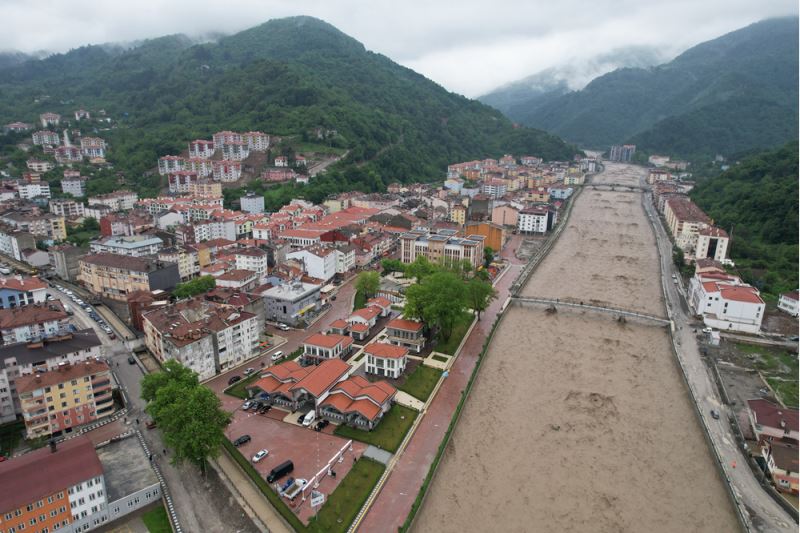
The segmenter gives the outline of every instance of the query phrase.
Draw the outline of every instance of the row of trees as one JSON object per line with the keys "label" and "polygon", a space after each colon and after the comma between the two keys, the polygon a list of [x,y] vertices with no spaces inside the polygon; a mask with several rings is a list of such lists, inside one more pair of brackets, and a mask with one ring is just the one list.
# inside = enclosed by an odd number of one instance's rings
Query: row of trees
{"label": "row of trees", "polygon": [[210,291],[211,289],[215,288],[216,284],[215,278],[209,275],[205,275],[183,283],[179,283],[174,289],[172,294],[177,298],[187,298]]}

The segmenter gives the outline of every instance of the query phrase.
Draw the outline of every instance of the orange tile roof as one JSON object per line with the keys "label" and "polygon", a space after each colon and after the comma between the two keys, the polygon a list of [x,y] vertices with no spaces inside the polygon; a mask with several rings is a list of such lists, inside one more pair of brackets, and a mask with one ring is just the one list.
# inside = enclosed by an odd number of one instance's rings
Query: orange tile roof
{"label": "orange tile roof", "polygon": [[369,327],[367,324],[359,323],[356,323],[349,325],[349,329],[354,332],[358,332],[360,333],[369,331]]}
{"label": "orange tile roof", "polygon": [[346,345],[348,340],[352,342],[350,337],[341,335],[316,333],[307,338],[303,342],[306,344],[328,348],[333,348],[341,343]]}
{"label": "orange tile roof", "polygon": [[415,332],[423,329],[423,323],[415,321],[398,318],[390,320],[387,324],[387,328],[391,328],[398,329],[406,331],[411,331]]}
{"label": "orange tile roof", "polygon": [[362,376],[353,376],[337,384],[332,390],[330,395],[322,402],[321,406],[331,406],[343,413],[352,412],[357,412],[369,420],[374,420],[381,412],[383,407],[395,396],[397,389],[387,382],[382,380],[372,384]]}
{"label": "orange tile roof", "polygon": [[733,287],[722,287],[720,292],[723,299],[756,304],[764,304],[764,302],[759,295],[757,289],[747,286],[737,286]]}
{"label": "orange tile roof", "polygon": [[391,307],[391,301],[384,297],[375,297],[367,301],[368,306],[372,305],[376,305],[385,308]]}
{"label": "orange tile roof", "polygon": [[369,321],[373,319],[381,313],[381,309],[376,307],[366,307],[353,312],[350,317],[359,317],[365,320]]}
{"label": "orange tile roof", "polygon": [[376,357],[398,359],[407,355],[408,351],[406,348],[389,344],[376,342],[368,344],[365,348],[365,352]]}
{"label": "orange tile roof", "polygon": [[343,319],[337,319],[329,325],[329,327],[339,329],[345,329],[349,326],[348,325],[347,321]]}
{"label": "orange tile roof", "polygon": [[335,385],[340,379],[348,373],[351,369],[350,365],[340,359],[329,359],[324,361],[316,367],[305,377],[292,387],[292,390],[303,389],[307,391],[313,396],[318,397]]}
{"label": "orange tile roof", "polygon": [[28,278],[21,276],[15,276],[11,277],[6,277],[0,278],[0,288],[5,288],[24,291],[43,289],[47,289],[47,284],[39,279],[38,277],[32,277]]}

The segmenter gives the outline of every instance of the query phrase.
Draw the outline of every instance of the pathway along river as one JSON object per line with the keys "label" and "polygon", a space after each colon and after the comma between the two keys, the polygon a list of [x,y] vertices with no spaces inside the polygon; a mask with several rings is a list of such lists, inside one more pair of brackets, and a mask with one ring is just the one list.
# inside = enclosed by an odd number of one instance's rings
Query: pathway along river
{"label": "pathway along river", "polygon": [[[614,322],[612,316],[564,309],[550,315],[543,309],[511,307],[504,317],[414,526],[417,532],[505,531],[646,532],[729,532],[740,528],[671,353],[668,333],[664,327]],[[523,290],[523,295],[591,302],[664,316],[656,243],[641,204],[641,192],[586,190],[581,194],[562,236]],[[608,164],[605,172],[595,177],[595,183],[638,183],[642,170],[628,165]]]}

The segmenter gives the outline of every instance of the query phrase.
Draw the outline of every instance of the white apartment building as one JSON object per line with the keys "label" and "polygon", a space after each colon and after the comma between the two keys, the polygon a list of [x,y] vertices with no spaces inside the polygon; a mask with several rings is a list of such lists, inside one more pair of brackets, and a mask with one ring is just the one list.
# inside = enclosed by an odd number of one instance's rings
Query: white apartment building
{"label": "white apartment building", "polygon": [[138,193],[126,190],[121,190],[106,194],[93,196],[88,199],[89,206],[96,205],[105,205],[111,207],[112,210],[117,211],[125,211],[133,209],[138,199]]}
{"label": "white apartment building", "polygon": [[214,166],[211,160],[200,158],[190,158],[184,162],[184,170],[195,172],[200,177],[207,177],[212,175],[214,170]]}
{"label": "white apartment building", "polygon": [[60,137],[57,133],[50,131],[37,131],[32,134],[32,140],[34,145],[41,146],[56,146],[60,144]]}
{"label": "white apartment building", "polygon": [[240,206],[242,211],[244,212],[256,214],[263,213],[265,209],[264,195],[258,195],[252,192],[249,192],[240,198]]}
{"label": "white apartment building", "polygon": [[518,211],[517,228],[519,232],[525,234],[538,233],[545,234],[548,228],[548,223],[549,211],[547,207],[531,207]]}
{"label": "white apartment building", "polygon": [[250,248],[238,249],[233,252],[236,263],[236,269],[241,270],[249,270],[254,272],[260,276],[266,274],[268,269],[268,253],[264,250],[252,247]]}
{"label": "white apartment building", "polygon": [[242,136],[250,150],[255,151],[266,151],[270,145],[270,136],[261,132],[245,132]]}
{"label": "white apartment building", "polygon": [[328,281],[334,277],[337,272],[337,255],[335,249],[331,248],[324,248],[320,246],[314,246],[312,247],[291,252],[287,254],[287,259],[295,259],[303,262],[306,273],[310,276],[324,281]]}
{"label": "white apartment building", "polygon": [[213,161],[213,178],[218,181],[225,182],[233,182],[238,180],[241,176],[241,172],[242,166],[240,161],[223,160],[221,161]]}
{"label": "white apartment building", "polygon": [[70,199],[57,199],[49,201],[49,208],[50,212],[56,215],[66,217],[83,217],[85,212],[83,203]]}
{"label": "white apartment building", "polygon": [[109,253],[133,257],[139,257],[152,255],[158,253],[163,246],[163,241],[158,237],[147,235],[135,235],[133,236],[112,236],[96,241],[90,242],[90,248],[92,253]]}
{"label": "white apartment building", "polygon": [[215,147],[219,147],[226,143],[230,143],[241,142],[244,140],[242,134],[236,132],[228,131],[223,131],[213,134],[213,142]]}
{"label": "white apartment building", "polygon": [[176,263],[178,266],[179,275],[182,281],[186,281],[198,275],[200,271],[199,256],[198,252],[191,248],[183,246],[175,246],[177,247],[163,248],[158,252],[158,259],[165,262]]}
{"label": "white apartment building", "polygon": [[66,194],[70,194],[74,197],[78,198],[82,198],[85,194],[85,180],[79,177],[76,178],[72,177],[73,178],[65,178],[61,180],[61,184],[62,192]]}
{"label": "white apartment building", "polygon": [[195,158],[208,159],[213,156],[215,149],[214,141],[204,140],[194,140],[189,143],[189,152],[190,158]]}
{"label": "white apartment building", "polygon": [[792,292],[781,294],[779,300],[777,307],[781,310],[791,315],[792,316],[797,317],[799,312],[798,305],[798,291],[792,291]]}
{"label": "white apartment building", "polygon": [[198,180],[197,172],[185,170],[168,174],[168,189],[171,194],[182,194],[189,193],[192,184]]}
{"label": "white apartment building", "polygon": [[105,158],[106,143],[102,138],[94,137],[81,137],[80,141],[81,153],[85,156],[91,158]]}
{"label": "white apartment building", "polygon": [[178,156],[168,156],[170,155],[159,158],[158,163],[158,170],[160,175],[166,175],[171,173],[180,171],[185,169],[185,158]]}
{"label": "white apartment building", "polygon": [[343,274],[350,271],[355,268],[356,263],[355,252],[355,247],[348,245],[336,247],[335,249],[336,261],[336,274]]}
{"label": "white apartment building", "polygon": [[704,323],[710,327],[725,331],[737,331],[755,334],[759,332],[765,309],[765,303],[761,298],[757,289],[742,282],[738,277],[729,275],[719,271],[714,272],[698,273],[691,279],[689,287],[689,302],[695,313],[703,318]]}
{"label": "white apartment building", "polygon": [[221,151],[223,160],[236,161],[241,161],[245,159],[249,156],[250,149],[246,143],[242,141],[238,142],[222,143]]}
{"label": "white apartment building", "polygon": [[708,258],[721,262],[727,258],[727,253],[729,242],[729,235],[722,229],[714,226],[710,226],[699,230],[696,243],[694,256],[695,260]]}
{"label": "white apartment building", "polygon": [[17,190],[21,199],[30,199],[40,197],[50,198],[51,194],[50,185],[46,182],[37,182],[35,183],[25,183],[18,185]]}

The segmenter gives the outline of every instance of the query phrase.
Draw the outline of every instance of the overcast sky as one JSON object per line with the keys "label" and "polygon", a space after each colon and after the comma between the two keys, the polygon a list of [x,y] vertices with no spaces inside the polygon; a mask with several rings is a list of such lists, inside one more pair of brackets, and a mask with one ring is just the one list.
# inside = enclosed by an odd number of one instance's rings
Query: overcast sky
{"label": "overcast sky", "polygon": [[[232,33],[274,18],[295,15],[310,15],[326,20],[372,49],[423,74],[451,90],[474,98],[500,85],[543,70],[629,46],[655,47],[668,59],[691,46],[765,18],[797,13],[797,0],[458,0],[454,1],[380,0],[102,0],[0,0],[0,50],[14,49],[29,52],[40,50],[62,52],[81,45],[134,40],[176,33],[193,36],[211,32]],[[578,78],[573,85],[588,81]]]}

